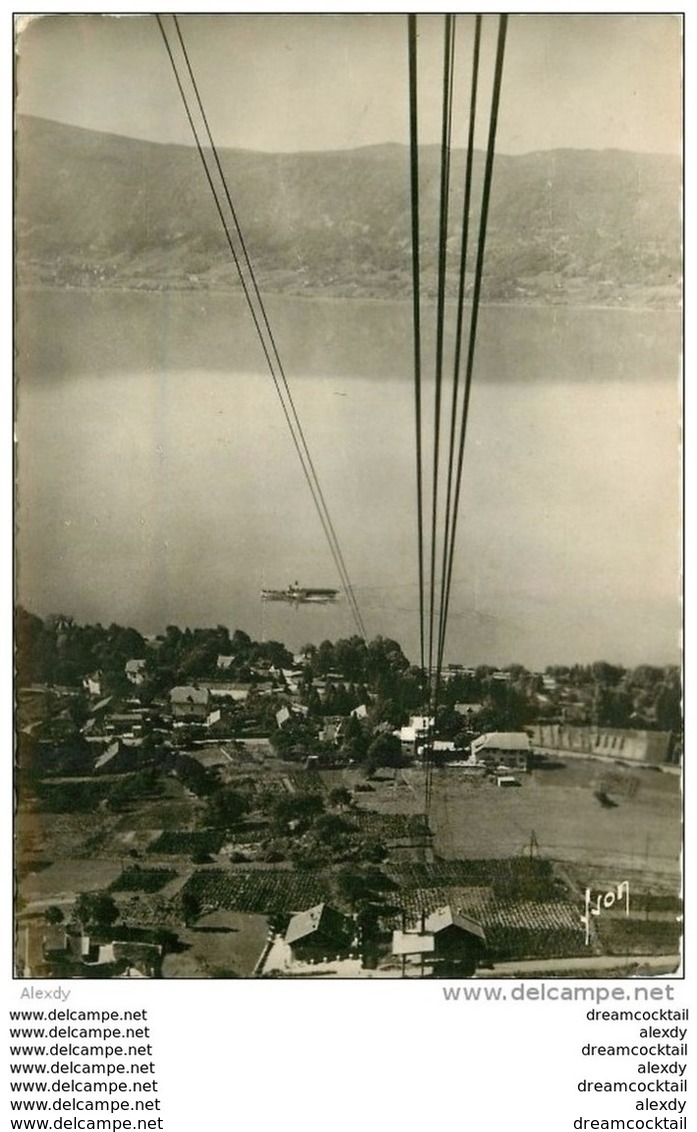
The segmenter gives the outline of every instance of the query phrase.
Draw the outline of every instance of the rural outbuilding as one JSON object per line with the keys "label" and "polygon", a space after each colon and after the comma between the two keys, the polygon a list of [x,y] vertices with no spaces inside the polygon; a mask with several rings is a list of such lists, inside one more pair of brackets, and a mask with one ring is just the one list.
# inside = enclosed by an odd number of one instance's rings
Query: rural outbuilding
{"label": "rural outbuilding", "polygon": [[352,920],[326,904],[322,903],[292,916],[284,937],[291,950],[293,957],[299,959],[319,959],[330,956],[336,956],[350,951],[354,936],[354,925]]}
{"label": "rural outbuilding", "polygon": [[504,765],[512,769],[528,770],[531,756],[530,737],[524,732],[494,732],[484,734],[473,740],[470,746],[472,755],[480,762],[485,762],[493,766]]}
{"label": "rural outbuilding", "polygon": [[187,686],[175,686],[170,692],[170,704],[174,719],[192,719],[204,722],[208,716],[209,698],[209,692],[207,688],[201,688],[193,685]]}
{"label": "rural outbuilding", "polygon": [[481,956],[486,948],[486,936],[482,927],[477,921],[448,905],[436,910],[426,917],[424,923],[425,931],[434,937],[434,958],[445,964],[454,964],[465,973],[473,973]]}

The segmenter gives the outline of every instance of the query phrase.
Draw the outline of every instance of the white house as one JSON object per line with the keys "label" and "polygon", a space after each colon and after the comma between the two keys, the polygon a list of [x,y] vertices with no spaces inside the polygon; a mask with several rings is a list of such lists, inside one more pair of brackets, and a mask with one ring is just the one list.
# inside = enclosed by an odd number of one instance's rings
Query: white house
{"label": "white house", "polygon": [[87,692],[89,696],[96,697],[101,696],[101,672],[96,672],[96,673],[85,676],[82,681],[83,689]]}
{"label": "white house", "polygon": [[478,761],[487,763],[491,765],[504,765],[513,769],[528,770],[531,752],[530,737],[524,732],[494,732],[484,734],[473,740],[470,746],[471,753]]}
{"label": "white house", "polygon": [[125,673],[128,680],[135,685],[141,685],[145,680],[145,674],[146,660],[144,659],[132,659],[127,661],[125,667]]}

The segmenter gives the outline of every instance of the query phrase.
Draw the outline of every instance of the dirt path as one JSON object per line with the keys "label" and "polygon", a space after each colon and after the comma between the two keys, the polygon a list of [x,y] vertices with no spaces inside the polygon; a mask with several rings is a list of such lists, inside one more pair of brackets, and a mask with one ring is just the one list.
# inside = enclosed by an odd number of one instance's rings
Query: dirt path
{"label": "dirt path", "polygon": [[576,971],[608,972],[635,968],[657,972],[674,974],[679,970],[681,962],[680,956],[655,955],[637,956],[595,956],[572,958],[504,962],[495,964],[492,969],[478,972],[477,977],[494,978],[500,975],[519,975],[542,974],[557,975],[572,974]]}

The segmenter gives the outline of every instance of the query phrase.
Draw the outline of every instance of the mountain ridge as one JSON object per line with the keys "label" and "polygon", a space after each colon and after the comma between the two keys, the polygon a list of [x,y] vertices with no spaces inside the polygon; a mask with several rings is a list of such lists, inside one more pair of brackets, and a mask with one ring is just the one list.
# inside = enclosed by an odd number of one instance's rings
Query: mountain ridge
{"label": "mountain ridge", "polygon": [[[165,142],[107,130],[98,130],[33,114],[17,114],[16,121],[19,126],[23,123],[41,123],[48,127],[54,127],[88,135],[119,139],[144,145],[183,150],[188,152],[197,150],[194,142]],[[314,155],[328,153],[357,153],[383,149],[406,151],[406,143],[394,141],[364,143],[358,146],[342,147],[332,150],[299,150],[277,151],[254,149],[247,147],[217,147],[225,152],[254,154],[262,156],[283,156]],[[609,153],[632,154],[669,161],[680,161],[679,156],[665,151],[635,151],[613,146],[598,148],[561,146],[551,149],[526,151],[518,154],[501,153],[497,156],[518,158],[543,156],[549,153]],[[420,152],[430,151],[439,152],[439,143],[426,143],[419,146]],[[452,153],[464,153],[465,149],[453,146]],[[483,149],[477,148],[476,152],[483,153]]]}
{"label": "mountain ridge", "polygon": [[[45,119],[19,116],[16,128],[16,238],[18,283],[36,285],[154,289],[239,289],[235,270],[195,148],[98,132]],[[681,272],[681,161],[676,157],[619,150],[558,150],[496,157],[487,242],[483,296],[484,301],[619,305],[679,306]],[[349,150],[272,154],[249,150],[219,150],[221,160],[260,285],[269,292],[348,297],[404,298],[411,294],[411,227],[407,147],[393,142]],[[421,149],[422,289],[431,298],[436,286],[439,177],[437,145]],[[456,292],[460,201],[452,195],[448,292]],[[453,185],[461,190],[465,153],[453,151]],[[475,224],[483,155],[475,154]]]}

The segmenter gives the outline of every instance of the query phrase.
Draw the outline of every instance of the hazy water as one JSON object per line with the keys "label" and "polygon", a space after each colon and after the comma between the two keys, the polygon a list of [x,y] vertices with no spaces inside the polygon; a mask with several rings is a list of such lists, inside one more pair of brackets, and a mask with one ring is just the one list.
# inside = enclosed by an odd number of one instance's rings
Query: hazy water
{"label": "hazy water", "polygon": [[[118,621],[156,632],[169,623],[238,627],[294,645],[353,632],[346,605],[294,609],[259,602],[261,586],[337,585],[335,570],[270,380],[261,370],[245,317],[225,296],[36,294],[22,298],[19,375],[19,588],[23,602],[40,614],[62,609],[82,620]],[[450,658],[476,662],[517,660],[533,665],[604,657],[628,662],[675,660],[679,625],[679,485],[678,318],[670,313],[496,309],[484,311],[472,405],[448,650]],[[369,632],[395,636],[414,659],[418,646],[413,390],[409,370],[409,311],[401,304],[292,301],[276,299],[272,314],[299,412]]]}

